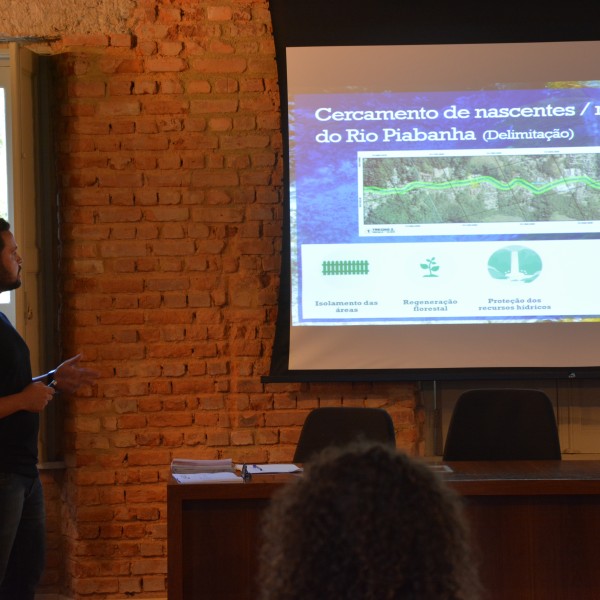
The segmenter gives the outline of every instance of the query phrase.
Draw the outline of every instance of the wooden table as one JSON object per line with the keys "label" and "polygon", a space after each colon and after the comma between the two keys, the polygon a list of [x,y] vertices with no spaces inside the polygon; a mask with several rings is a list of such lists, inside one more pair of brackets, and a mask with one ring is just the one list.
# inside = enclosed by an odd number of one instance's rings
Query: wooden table
{"label": "wooden table", "polygon": [[[600,596],[600,570],[598,566],[600,535],[600,461],[517,461],[513,462],[458,462],[446,464],[452,470],[440,474],[465,497],[467,511],[481,558],[480,572],[490,600],[598,600]],[[252,481],[244,484],[212,484],[182,485],[172,482],[168,484],[168,600],[255,600],[257,587],[255,577],[258,558],[260,517],[273,492],[297,475],[254,475]]]}
{"label": "wooden table", "polygon": [[468,515],[474,532],[475,542],[481,551],[481,577],[491,600],[591,600],[600,598],[600,578],[598,542],[600,538],[600,461],[523,461],[525,462],[448,463],[454,472],[444,477],[466,498]]}

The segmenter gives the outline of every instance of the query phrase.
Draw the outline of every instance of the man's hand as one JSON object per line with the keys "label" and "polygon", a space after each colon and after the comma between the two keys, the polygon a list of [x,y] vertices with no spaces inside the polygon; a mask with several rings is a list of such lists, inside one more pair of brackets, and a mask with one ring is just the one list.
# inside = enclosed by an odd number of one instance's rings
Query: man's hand
{"label": "man's hand", "polygon": [[39,413],[43,411],[46,406],[53,397],[55,392],[53,388],[46,385],[40,382],[30,383],[21,393],[20,398],[21,405],[22,410]]}
{"label": "man's hand", "polygon": [[54,373],[55,386],[56,390],[61,392],[72,393],[84,385],[91,385],[100,374],[96,370],[78,366],[81,359],[81,353],[59,364]]}

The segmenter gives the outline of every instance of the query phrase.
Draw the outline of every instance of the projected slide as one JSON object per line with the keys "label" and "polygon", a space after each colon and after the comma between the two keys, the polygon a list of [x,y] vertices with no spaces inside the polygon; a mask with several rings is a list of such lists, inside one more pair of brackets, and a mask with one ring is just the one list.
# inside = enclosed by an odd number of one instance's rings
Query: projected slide
{"label": "projected slide", "polygon": [[[364,49],[341,76],[335,69],[341,49],[321,49],[320,59],[326,66],[307,76],[308,63],[315,60],[317,49],[288,48],[289,96],[290,209],[292,262],[292,325],[393,325],[564,322],[600,320],[597,278],[592,275],[593,257],[600,256],[600,80],[561,79],[563,71],[538,72],[527,79],[506,60],[504,78],[488,79],[477,73],[473,80],[445,78],[443,53],[438,50],[436,66],[421,69],[417,76],[405,65],[390,70],[387,78],[370,71],[382,49]],[[359,75],[350,72],[361,64]]]}

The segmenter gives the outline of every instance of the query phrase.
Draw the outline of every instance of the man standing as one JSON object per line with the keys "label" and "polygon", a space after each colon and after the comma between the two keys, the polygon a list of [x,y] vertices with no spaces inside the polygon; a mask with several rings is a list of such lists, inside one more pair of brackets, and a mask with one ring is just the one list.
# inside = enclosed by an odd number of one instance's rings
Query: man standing
{"label": "man standing", "polygon": [[[32,379],[29,348],[4,314],[0,312],[0,600],[33,600],[36,587],[43,573],[45,553],[45,516],[43,492],[37,468],[37,451],[40,414],[57,391],[71,393],[82,385],[91,384],[98,375],[97,371],[79,366],[81,355],[70,358],[48,374]],[[18,288],[21,284],[21,258],[8,222],[0,217],[0,292]]]}

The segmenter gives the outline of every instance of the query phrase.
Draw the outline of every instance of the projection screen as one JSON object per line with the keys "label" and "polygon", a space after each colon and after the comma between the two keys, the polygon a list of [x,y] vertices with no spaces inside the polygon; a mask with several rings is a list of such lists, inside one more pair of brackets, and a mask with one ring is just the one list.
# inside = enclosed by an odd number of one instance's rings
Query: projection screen
{"label": "projection screen", "polygon": [[569,377],[597,374],[600,361],[600,285],[596,270],[600,239],[600,41],[550,42],[291,46],[285,48],[286,213],[289,239],[289,290],[284,372],[384,374],[440,378],[474,370],[545,373]]}

